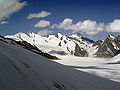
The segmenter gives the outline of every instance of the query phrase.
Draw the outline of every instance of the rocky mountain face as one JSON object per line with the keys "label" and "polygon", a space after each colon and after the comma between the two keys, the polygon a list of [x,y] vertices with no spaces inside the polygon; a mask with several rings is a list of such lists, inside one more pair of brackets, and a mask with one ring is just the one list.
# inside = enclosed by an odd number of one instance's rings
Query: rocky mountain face
{"label": "rocky mountain face", "polygon": [[87,58],[88,54],[87,51],[83,48],[82,48],[76,43],[74,55],[77,56],[81,56],[82,57],[86,56]]}
{"label": "rocky mountain face", "polygon": [[93,47],[96,46],[98,46],[96,47],[100,46],[103,41],[102,40],[98,40],[93,43]]}
{"label": "rocky mountain face", "polygon": [[26,49],[40,55],[47,58],[52,59],[59,59],[55,56],[53,56],[47,53],[45,53],[38,49],[35,45],[31,45],[31,44],[25,41],[16,41],[10,38],[6,38],[2,36],[0,36],[0,41],[2,41],[6,43],[19,46],[24,48],[25,49]]}
{"label": "rocky mountain face", "polygon": [[81,34],[76,34],[69,36],[63,35],[60,33],[56,33],[55,35],[41,36],[39,34],[31,33],[26,33],[28,34],[22,33],[18,33],[14,35],[9,35],[4,37],[15,39],[13,40],[20,41],[25,41],[36,47],[40,50],[46,53],[53,54],[60,54],[62,55],[67,54],[71,54],[77,56],[84,57],[89,56],[89,49],[92,48],[92,44],[94,41],[82,36]]}
{"label": "rocky mountain face", "polygon": [[98,47],[98,49],[96,53],[95,53],[97,57],[103,57],[107,58],[112,57],[120,53],[120,35],[116,36],[112,35],[109,35],[102,43],[100,42],[101,43]]}

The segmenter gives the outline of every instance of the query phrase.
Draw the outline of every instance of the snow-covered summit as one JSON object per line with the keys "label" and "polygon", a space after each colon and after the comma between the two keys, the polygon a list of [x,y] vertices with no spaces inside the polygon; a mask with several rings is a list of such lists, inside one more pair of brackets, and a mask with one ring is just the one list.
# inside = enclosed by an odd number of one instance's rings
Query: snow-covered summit
{"label": "snow-covered summit", "polygon": [[108,38],[113,39],[115,39],[116,36],[115,36],[111,34],[110,35],[109,33]]}
{"label": "snow-covered summit", "polygon": [[82,34],[78,33],[74,34],[70,35],[72,36],[69,36],[74,38],[81,39],[82,38]]}
{"label": "snow-covered summit", "polygon": [[34,33],[18,33],[14,35],[8,35],[4,37],[15,39],[13,40],[20,41],[25,41],[31,44],[36,46],[37,47],[41,50],[47,53],[53,54],[53,52],[55,52],[54,54],[58,54],[58,52],[62,52],[60,53],[64,54],[62,53],[66,54],[70,54],[78,56],[89,56],[89,51],[91,50],[88,50],[92,47],[92,43],[82,38],[84,37],[80,34],[76,34],[69,36],[64,35],[60,33],[56,33],[55,35],[42,36],[38,34]]}

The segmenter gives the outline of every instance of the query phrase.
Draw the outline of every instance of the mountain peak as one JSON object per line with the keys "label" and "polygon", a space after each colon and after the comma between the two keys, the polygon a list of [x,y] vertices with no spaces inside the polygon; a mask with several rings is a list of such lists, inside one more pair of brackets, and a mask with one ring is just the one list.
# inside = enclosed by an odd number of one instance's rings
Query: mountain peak
{"label": "mountain peak", "polygon": [[54,35],[58,38],[60,38],[62,36],[64,36],[59,32]]}
{"label": "mountain peak", "polygon": [[25,33],[19,32],[16,34],[14,35],[19,35],[19,36]]}
{"label": "mountain peak", "polygon": [[33,32],[29,32],[26,34],[36,34]]}
{"label": "mountain peak", "polygon": [[115,37],[113,34],[109,34],[108,37],[112,39],[116,38]]}
{"label": "mountain peak", "polygon": [[82,34],[78,33],[74,34],[73,34],[69,37],[77,38],[78,39],[82,38]]}

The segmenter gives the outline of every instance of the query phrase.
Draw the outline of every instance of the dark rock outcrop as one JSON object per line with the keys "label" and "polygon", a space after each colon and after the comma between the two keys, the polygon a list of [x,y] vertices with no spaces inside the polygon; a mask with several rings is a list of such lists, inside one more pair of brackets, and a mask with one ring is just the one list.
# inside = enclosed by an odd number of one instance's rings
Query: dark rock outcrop
{"label": "dark rock outcrop", "polygon": [[107,58],[112,57],[116,55],[120,49],[120,36],[119,35],[117,36],[109,35],[101,45],[99,46],[97,51],[96,54],[97,57],[103,57]]}
{"label": "dark rock outcrop", "polygon": [[55,34],[56,39],[57,38],[61,38],[59,36],[60,33],[61,36],[61,33],[59,32]]}
{"label": "dark rock outcrop", "polygon": [[76,43],[74,55],[77,56],[83,57],[87,57],[88,55],[87,51],[85,49],[78,47],[80,46]]}
{"label": "dark rock outcrop", "polygon": [[71,40],[74,40],[78,42],[79,42],[81,41],[76,38],[72,37],[67,37]]}
{"label": "dark rock outcrop", "polygon": [[102,45],[100,44],[104,41],[100,40],[98,40],[94,42],[93,47],[96,46]]}
{"label": "dark rock outcrop", "polygon": [[61,41],[58,45],[58,46],[62,46],[61,43]]}
{"label": "dark rock outcrop", "polygon": [[84,41],[87,41],[89,43],[94,43],[94,40],[89,39],[89,38],[81,36],[83,37],[80,38]]}

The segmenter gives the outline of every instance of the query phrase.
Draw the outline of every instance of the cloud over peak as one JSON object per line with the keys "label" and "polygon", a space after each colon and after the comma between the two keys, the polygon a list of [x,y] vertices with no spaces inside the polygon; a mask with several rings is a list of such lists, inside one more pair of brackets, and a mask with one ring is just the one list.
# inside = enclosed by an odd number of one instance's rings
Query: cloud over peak
{"label": "cloud over peak", "polygon": [[102,23],[97,23],[96,21],[90,20],[78,21],[77,23],[73,24],[73,20],[69,18],[65,18],[61,23],[57,24],[54,24],[50,27],[54,29],[55,28],[66,30],[71,30],[73,34],[74,33],[83,33],[87,35],[95,35],[101,32],[109,32],[116,33],[120,33],[120,19],[116,19],[111,22],[106,24]]}
{"label": "cloud over peak", "polygon": [[106,30],[109,32],[119,32],[120,34],[120,19],[116,19],[112,22],[107,24],[106,26]]}
{"label": "cloud over peak", "polygon": [[40,20],[39,22],[34,25],[34,27],[38,27],[38,28],[42,27],[46,27],[50,25],[50,22],[46,20]]}
{"label": "cloud over peak", "polygon": [[50,12],[42,11],[39,13],[33,13],[28,15],[27,19],[37,18],[46,17],[52,14]]}
{"label": "cloud over peak", "polygon": [[73,20],[69,18],[67,18],[63,20],[64,21],[59,24],[55,24],[51,27],[54,28],[55,27],[61,29],[68,30],[72,30],[72,33],[78,33],[79,32],[84,33],[90,35],[94,35],[100,32],[104,29],[104,23],[98,23],[97,25],[96,21],[89,20],[85,20],[82,22],[83,21],[76,22],[78,23],[73,24]]}
{"label": "cloud over peak", "polygon": [[48,29],[44,29],[42,30],[41,30],[37,33],[42,36],[50,35],[53,31],[52,31]]}

